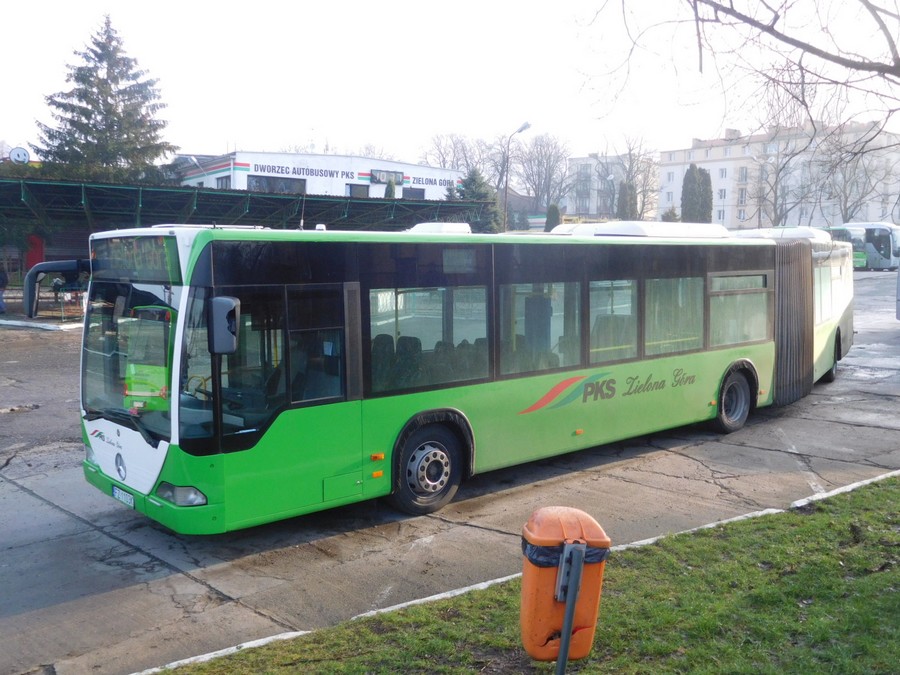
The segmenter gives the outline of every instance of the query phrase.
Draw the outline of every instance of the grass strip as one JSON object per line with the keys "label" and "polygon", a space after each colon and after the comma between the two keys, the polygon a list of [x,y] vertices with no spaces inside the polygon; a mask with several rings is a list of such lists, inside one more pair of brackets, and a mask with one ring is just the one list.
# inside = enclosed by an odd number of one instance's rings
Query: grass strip
{"label": "grass strip", "polygon": [[[614,552],[606,564],[599,622],[592,652],[587,659],[569,662],[568,673],[861,673],[894,673],[900,663],[900,479],[889,479],[788,512],[670,537],[645,547]],[[522,649],[519,631],[520,580],[516,580],[453,598],[351,621],[297,638],[177,669],[180,674],[285,673],[553,673],[556,665],[532,661]]]}

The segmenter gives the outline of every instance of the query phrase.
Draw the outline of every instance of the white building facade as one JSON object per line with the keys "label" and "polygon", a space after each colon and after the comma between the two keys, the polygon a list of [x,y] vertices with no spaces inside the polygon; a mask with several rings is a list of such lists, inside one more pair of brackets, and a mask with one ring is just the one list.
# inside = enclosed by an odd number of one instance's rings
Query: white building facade
{"label": "white building facade", "polygon": [[900,152],[897,148],[900,136],[885,132],[876,135],[872,124],[850,124],[839,128],[823,126],[774,130],[744,137],[738,130],[726,130],[725,138],[710,140],[694,139],[690,148],[660,152],[658,219],[671,210],[680,217],[683,179],[691,163],[709,172],[712,189],[712,221],[731,229],[746,229],[777,226],[829,226],[862,221],[900,221]]}
{"label": "white building facade", "polygon": [[569,188],[560,203],[560,208],[566,216],[586,220],[609,220],[615,218],[618,185],[625,177],[621,158],[617,156],[608,156],[594,153],[584,157],[575,157],[567,159],[567,184]]}
{"label": "white building facade", "polygon": [[389,184],[393,181],[395,198],[423,200],[444,200],[448,188],[458,186],[464,177],[461,171],[437,168],[388,160],[346,155],[326,155],[283,153],[261,153],[240,151],[220,156],[181,156],[177,163],[181,168],[181,184],[187,186],[275,193],[280,194],[301,194],[351,197],[356,198],[384,198]]}

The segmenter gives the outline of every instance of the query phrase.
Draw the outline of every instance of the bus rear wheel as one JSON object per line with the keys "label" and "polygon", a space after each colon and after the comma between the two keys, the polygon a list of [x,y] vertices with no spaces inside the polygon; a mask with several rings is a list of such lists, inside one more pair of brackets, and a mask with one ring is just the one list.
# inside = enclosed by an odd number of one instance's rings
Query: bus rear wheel
{"label": "bus rear wheel", "polygon": [[742,429],[749,415],[751,404],[750,386],[747,379],[741,372],[732,372],[727,375],[722,386],[719,398],[718,411],[713,425],[719,432],[727,434]]}
{"label": "bus rear wheel", "polygon": [[822,375],[821,381],[825,383],[831,383],[835,381],[837,376],[837,365],[840,358],[841,348],[840,339],[840,335],[838,334],[835,339],[835,344],[833,362],[831,368]]}
{"label": "bus rear wheel", "polygon": [[403,444],[393,492],[389,499],[393,506],[411,515],[421,515],[435,512],[450,502],[456,493],[461,482],[462,472],[460,442],[453,432],[441,425],[427,425],[413,432]]}

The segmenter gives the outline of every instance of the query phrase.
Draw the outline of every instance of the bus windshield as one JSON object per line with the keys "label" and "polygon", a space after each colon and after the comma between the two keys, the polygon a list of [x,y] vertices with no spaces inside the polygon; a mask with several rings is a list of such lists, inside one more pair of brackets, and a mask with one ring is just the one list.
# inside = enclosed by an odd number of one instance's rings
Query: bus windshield
{"label": "bus windshield", "polygon": [[181,287],[173,287],[163,284],[150,284],[96,281],[91,286],[85,326],[82,365],[82,401],[88,419],[104,418],[137,429],[152,446],[171,438],[171,398],[169,394],[172,362],[172,338]]}

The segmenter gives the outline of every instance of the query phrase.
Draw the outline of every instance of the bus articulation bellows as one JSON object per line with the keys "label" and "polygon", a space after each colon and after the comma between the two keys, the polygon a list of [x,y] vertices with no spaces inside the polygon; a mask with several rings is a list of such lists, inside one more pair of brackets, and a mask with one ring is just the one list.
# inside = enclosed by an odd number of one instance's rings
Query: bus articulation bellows
{"label": "bus articulation bellows", "polygon": [[852,247],[811,231],[779,231],[748,239],[685,224],[617,223],[567,235],[498,235],[298,231],[170,225],[94,234],[91,238],[92,273],[83,341],[81,395],[86,479],[97,488],[177,532],[199,534],[229,531],[381,496],[408,513],[424,515],[446,505],[466,478],[482,472],[706,420],[725,433],[739,430],[756,407],[788,403],[808,394],[815,381],[834,379],[837,362],[852,345]]}

